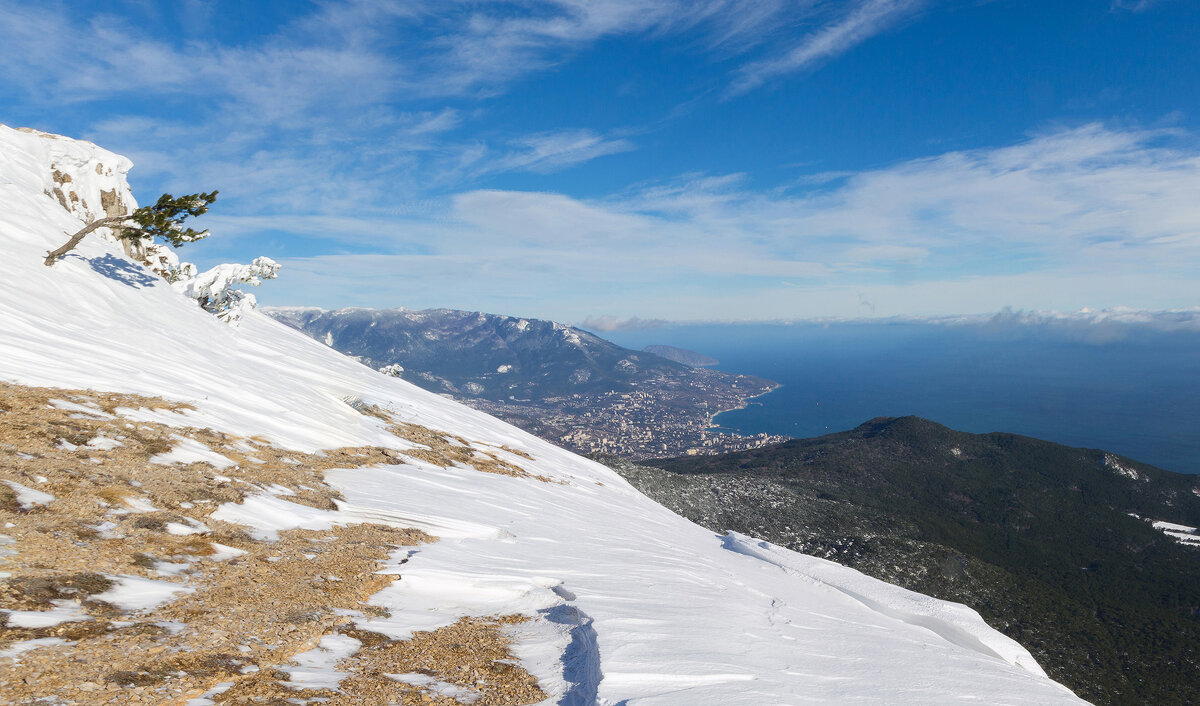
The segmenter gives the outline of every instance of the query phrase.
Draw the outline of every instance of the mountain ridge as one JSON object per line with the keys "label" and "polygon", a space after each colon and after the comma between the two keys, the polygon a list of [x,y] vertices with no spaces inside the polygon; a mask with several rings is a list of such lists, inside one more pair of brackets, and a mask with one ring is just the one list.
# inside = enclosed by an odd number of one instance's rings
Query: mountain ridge
{"label": "mountain ridge", "polygon": [[778,384],[761,378],[693,367],[649,353],[624,348],[587,331],[552,321],[447,309],[370,309],[357,307],[332,310],[309,308],[265,308],[265,313],[358,360],[432,391],[447,394],[579,453],[606,452],[637,458],[751,448],[784,438],[768,435],[747,436],[711,430],[711,420],[717,413],[743,407],[748,399],[775,389]]}
{"label": "mountain ridge", "polygon": [[[382,310],[356,307],[331,310],[266,308],[264,312],[320,340],[333,340],[330,347],[353,346],[344,351],[376,369],[402,362],[397,356],[402,351],[409,368],[430,369],[441,363],[441,370],[452,369],[457,383],[442,375],[414,380],[423,386],[439,385],[444,391],[497,400],[513,396],[528,397],[533,376],[550,379],[538,383],[550,395],[576,392],[627,391],[637,370],[681,372],[686,366],[619,347],[586,331],[555,322],[479,312],[438,308],[419,310],[400,308]],[[527,378],[510,374],[529,367]]]}

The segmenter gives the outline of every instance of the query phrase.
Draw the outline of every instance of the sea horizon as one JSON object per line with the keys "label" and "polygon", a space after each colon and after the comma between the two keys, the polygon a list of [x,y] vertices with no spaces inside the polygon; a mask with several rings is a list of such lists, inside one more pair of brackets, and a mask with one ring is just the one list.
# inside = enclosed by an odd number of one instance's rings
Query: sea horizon
{"label": "sea horizon", "polygon": [[743,434],[771,433],[803,439],[849,430],[873,418],[916,415],[960,431],[973,433],[1010,432],[1075,447],[1101,449],[1176,472],[1200,475],[1200,359],[1200,333],[1129,328],[1121,335],[1095,340],[1070,332],[1031,328],[1000,331],[986,327],[914,322],[807,324],[726,324],[666,326],[648,330],[612,332],[605,335],[618,344],[637,349],[654,344],[674,345],[719,359],[714,369],[772,379],[782,387],[748,401],[746,407],[715,415],[714,427]]}

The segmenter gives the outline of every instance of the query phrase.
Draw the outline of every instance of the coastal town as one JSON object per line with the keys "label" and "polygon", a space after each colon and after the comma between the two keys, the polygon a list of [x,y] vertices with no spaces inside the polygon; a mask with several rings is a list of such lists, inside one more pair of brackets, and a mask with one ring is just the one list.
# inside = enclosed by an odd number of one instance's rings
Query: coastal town
{"label": "coastal town", "polygon": [[718,414],[757,403],[753,399],[777,389],[780,384],[769,379],[712,369],[717,360],[692,351],[660,345],[645,351],[626,349],[586,331],[555,322],[456,310],[375,310],[352,308],[329,311],[303,307],[269,309],[266,313],[373,368],[488,413],[575,452],[637,460],[688,455],[707,455],[757,448],[784,441],[787,437],[766,434],[742,435],[713,425]]}
{"label": "coastal town", "polygon": [[787,440],[785,436],[765,434],[741,435],[713,427],[712,419],[721,412],[744,407],[755,397],[777,388],[778,384],[759,378],[696,370],[690,385],[683,386],[674,378],[658,377],[636,383],[636,389],[626,392],[611,391],[597,394],[574,394],[527,402],[462,399],[468,404],[578,453],[590,455],[610,455],[636,460],[687,455],[707,455],[758,448]]}

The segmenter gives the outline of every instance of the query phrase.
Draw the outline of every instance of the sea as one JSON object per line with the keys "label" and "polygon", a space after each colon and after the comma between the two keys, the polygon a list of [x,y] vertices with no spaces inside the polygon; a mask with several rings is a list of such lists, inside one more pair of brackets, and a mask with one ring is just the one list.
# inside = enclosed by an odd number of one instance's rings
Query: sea
{"label": "sea", "polygon": [[600,334],[621,345],[635,349],[661,343],[691,350],[719,359],[717,369],[769,378],[782,384],[782,388],[750,401],[746,408],[719,414],[714,423],[720,428],[746,434],[763,432],[805,438],[851,429],[874,417],[916,415],[968,433],[1010,432],[1077,447],[1104,449],[1175,472],[1200,474],[1200,331],[1167,331],[1133,326],[1092,330],[1088,327],[1004,326],[911,322],[841,322],[833,323],[676,325]]}

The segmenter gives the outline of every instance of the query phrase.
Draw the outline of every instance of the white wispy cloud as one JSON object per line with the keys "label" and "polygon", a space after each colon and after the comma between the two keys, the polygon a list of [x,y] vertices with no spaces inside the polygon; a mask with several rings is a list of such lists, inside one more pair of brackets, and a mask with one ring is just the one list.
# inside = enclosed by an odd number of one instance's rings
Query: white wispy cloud
{"label": "white wispy cloud", "polygon": [[645,330],[658,328],[668,325],[668,321],[660,319],[643,319],[636,317],[622,319],[612,316],[593,316],[585,319],[577,324],[581,328],[595,332],[605,332],[622,331]]}
{"label": "white wispy cloud", "polygon": [[328,12],[326,32],[318,34],[286,28],[245,45],[225,45],[209,39],[182,40],[155,35],[126,18],[98,12],[90,16],[55,4],[30,4],[0,0],[0,79],[11,86],[23,88],[31,99],[51,106],[94,101],[131,100],[134,105],[165,98],[187,107],[176,111],[194,124],[251,123],[274,129],[306,129],[381,109],[409,86],[409,68],[395,56],[387,54],[379,42],[340,41],[334,16],[366,3],[338,4],[338,12]]}
{"label": "white wispy cloud", "polygon": [[[473,5],[461,15],[451,14],[453,25],[437,24],[443,33],[432,55],[443,70],[424,89],[436,94],[455,94],[475,90],[488,92],[521,75],[553,66],[574,52],[604,38],[615,36],[693,34],[702,48],[746,62],[737,71],[728,92],[735,94],[750,91],[777,77],[803,70],[841,53],[883,31],[922,7],[928,0],[850,0],[838,4],[814,0],[606,0],[587,2],[576,0],[527,0]],[[802,33],[798,41],[784,33],[788,28],[817,26],[817,30]]]}
{"label": "white wispy cloud", "polygon": [[768,28],[782,17],[808,16],[816,10],[816,1],[786,2],[772,0],[520,0],[479,3],[451,3],[459,12],[444,12],[447,4],[434,0],[425,7],[437,7],[435,27],[439,37],[430,49],[431,64],[436,64],[438,78],[422,88],[434,94],[454,94],[472,91],[496,91],[506,82],[530,72],[550,67],[600,39],[617,36],[697,33],[706,47],[736,47],[739,51],[759,44],[769,35]]}
{"label": "white wispy cloud", "polygon": [[[467,187],[481,179],[514,172],[549,174],[637,148],[631,137],[639,128],[597,130],[584,125],[542,129],[528,135],[478,129],[487,119],[477,96],[502,92],[510,81],[569,59],[599,40],[636,35],[648,41],[684,38],[691,52],[715,54],[733,61],[778,50],[779,28],[830,16],[829,4],[812,0],[499,0],[483,3],[454,0],[328,0],[242,43],[223,43],[202,28],[213,19],[213,4],[196,0],[177,6],[187,30],[171,37],[150,28],[171,11],[146,4],[143,18],[114,6],[82,7],[0,0],[0,85],[24,94],[24,101],[47,111],[93,103],[105,106],[83,136],[130,155],[138,165],[133,178],[163,188],[188,191],[221,185],[224,207],[235,213],[302,211],[327,215],[385,201],[401,211],[437,192]],[[153,110],[155,104],[171,106],[169,117]]]}
{"label": "white wispy cloud", "polygon": [[588,129],[569,129],[521,136],[508,141],[507,148],[497,155],[490,154],[496,150],[481,150],[471,155],[471,171],[477,175],[502,172],[523,171],[544,174],[557,171],[601,157],[635,149],[635,145],[628,139],[617,137],[607,137]]}
{"label": "white wispy cloud", "polygon": [[845,52],[869,38],[885,30],[901,19],[910,15],[924,4],[926,0],[867,0],[849,5],[849,9],[816,31],[804,36],[792,47],[779,55],[752,62],[740,68],[728,91],[735,95],[753,90],[778,77],[811,68],[818,63]]}
{"label": "white wispy cloud", "polygon": [[[129,101],[129,113],[108,113],[85,132],[86,137],[128,154],[138,164],[134,179],[149,179],[168,189],[194,190],[220,183],[225,207],[239,210],[304,211],[360,210],[362,203],[417,201],[430,191],[468,183],[488,175],[516,172],[551,173],[634,148],[628,137],[582,128],[544,130],[531,134],[503,134],[489,129],[487,139],[463,136],[463,124],[482,120],[470,101],[413,109],[413,95],[441,92],[454,65],[444,61],[453,44],[481,31],[508,32],[516,47],[524,30],[499,27],[514,22],[545,26],[534,34],[557,35],[565,44],[590,41],[608,32],[644,30],[649,22],[665,22],[678,8],[667,3],[643,17],[633,2],[574,6],[570,3],[545,3],[541,11],[527,6],[525,14],[551,13],[543,19],[482,21],[483,13],[501,10],[469,3],[423,3],[359,0],[320,3],[315,9],[246,44],[224,45],[211,39],[169,40],[140,27],[132,17],[73,12],[62,6],[0,2],[0,85],[21,86],[30,100],[50,106],[93,101]],[[446,34],[414,41],[398,30],[423,28],[432,23],[446,26]],[[138,105],[160,101],[179,105],[168,118],[141,110]],[[553,16],[569,17],[578,26],[554,27]],[[509,60],[500,53],[489,60],[492,65]],[[202,2],[189,11],[204,17]]]}
{"label": "white wispy cloud", "polygon": [[[1076,308],[1091,305],[1169,308],[1200,299],[1200,284],[1193,267],[1200,255],[1200,146],[1193,135],[1161,130],[1123,130],[1089,125],[1036,136],[1017,144],[991,149],[952,152],[846,176],[833,188],[764,193],[752,190],[739,177],[692,177],[599,200],[582,200],[555,193],[492,190],[462,192],[418,215],[356,226],[358,232],[377,233],[378,256],[347,255],[297,259],[292,274],[298,288],[335,298],[374,277],[370,293],[391,292],[394,303],[415,306],[458,303],[521,313],[520,302],[538,299],[560,319],[580,321],[594,315],[665,318],[779,318],[819,314],[887,316],[905,312],[950,313],[999,310],[1002,306]],[[342,284],[332,272],[354,272]]]}
{"label": "white wispy cloud", "polygon": [[926,259],[931,254],[928,248],[894,244],[881,244],[879,245],[866,245],[849,248],[844,255],[847,261],[852,262],[919,262]]}
{"label": "white wispy cloud", "polygon": [[[365,106],[419,96],[463,97],[501,93],[510,81],[568,60],[597,41],[618,36],[688,37],[698,53],[712,52],[741,61],[758,53],[767,56],[753,61],[738,74],[736,90],[747,90],[769,78],[796,70],[862,41],[917,5],[919,0],[857,0],[837,7],[817,0],[497,0],[483,4],[461,0],[346,0],[320,3],[311,11],[248,44],[223,44],[200,32],[183,39],[158,36],[100,6],[90,14],[58,5],[0,1],[0,76],[51,102],[101,100],[124,94],[182,95],[219,100],[224,110],[241,111],[260,120],[291,124],[325,114],[349,115]],[[827,23],[782,54],[780,28]],[[186,23],[210,22],[213,6],[194,0],[179,7]]]}
{"label": "white wispy cloud", "polygon": [[[167,39],[102,10],[90,14],[61,5],[0,0],[0,82],[44,109],[94,101],[109,113],[92,123],[86,137],[126,152],[139,164],[134,174],[172,191],[221,188],[211,240],[194,246],[198,257],[227,251],[232,238],[267,240],[283,233],[321,244],[320,255],[286,257],[290,275],[272,289],[294,303],[400,304],[522,311],[505,303],[553,301],[558,319],[581,320],[590,315],[696,318],[698,312],[720,312],[723,318],[780,318],[806,312],[993,311],[1004,305],[1071,307],[1104,303],[1172,307],[1200,292],[1191,264],[1200,259],[1200,153],[1195,136],[1180,132],[1086,125],[1046,132],[1010,146],[943,153],[867,171],[807,175],[786,188],[762,191],[742,174],[689,174],[590,200],[553,193],[478,188],[498,173],[552,173],[633,149],[635,130],[570,125],[523,134],[493,130],[465,136],[465,129],[487,118],[476,96],[500,93],[514,80],[569,59],[597,42],[614,37],[665,38],[733,68],[732,92],[746,92],[818,66],[920,12],[923,0],[850,0],[841,3],[770,0],[496,0],[357,0],[325,2],[246,44],[223,44],[204,33]],[[120,109],[121,103],[168,103],[173,117]],[[189,12],[202,23],[209,4],[192,0]]]}
{"label": "white wispy cloud", "polygon": [[1110,8],[1115,11],[1119,10],[1137,13],[1145,11],[1158,4],[1157,0],[1112,0]]}

